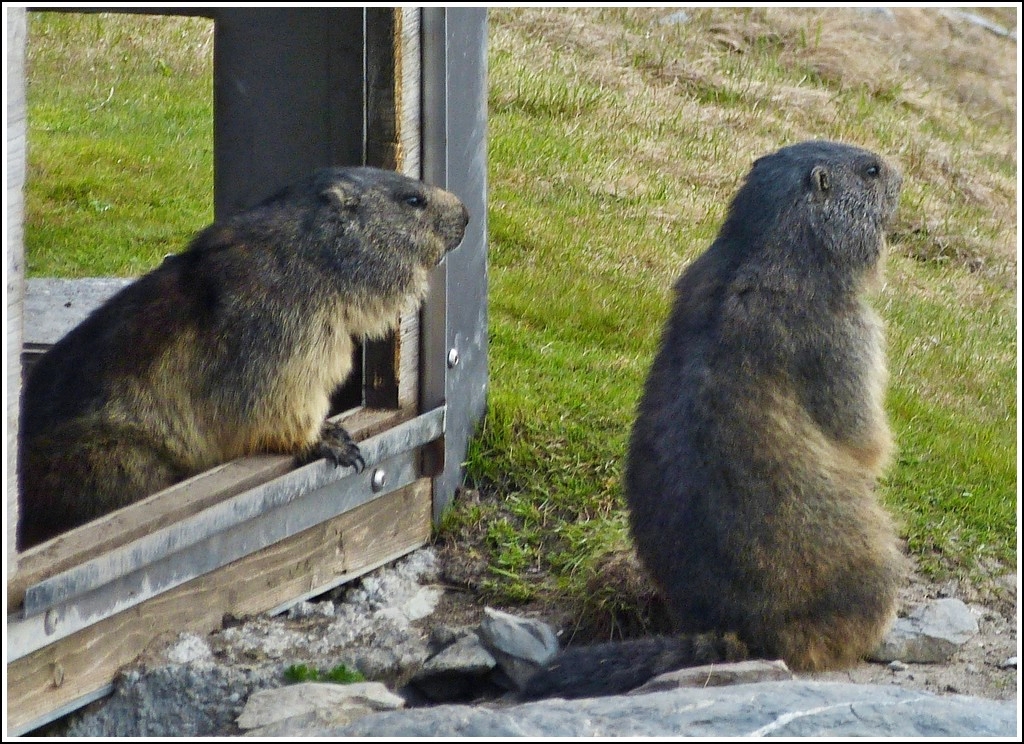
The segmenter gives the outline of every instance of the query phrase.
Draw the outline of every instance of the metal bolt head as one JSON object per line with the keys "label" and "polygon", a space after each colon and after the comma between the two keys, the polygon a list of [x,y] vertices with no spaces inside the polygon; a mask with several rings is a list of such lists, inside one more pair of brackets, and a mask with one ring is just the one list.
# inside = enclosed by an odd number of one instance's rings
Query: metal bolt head
{"label": "metal bolt head", "polygon": [[59,620],[56,608],[50,608],[46,613],[44,617],[44,631],[47,635],[51,635],[55,632]]}
{"label": "metal bolt head", "polygon": [[455,347],[449,350],[447,358],[447,364],[448,368],[453,368],[458,365],[460,359],[458,350]]}
{"label": "metal bolt head", "polygon": [[376,469],[373,473],[371,479],[371,488],[373,492],[379,492],[385,488],[387,484],[387,477],[385,471],[382,469]]}

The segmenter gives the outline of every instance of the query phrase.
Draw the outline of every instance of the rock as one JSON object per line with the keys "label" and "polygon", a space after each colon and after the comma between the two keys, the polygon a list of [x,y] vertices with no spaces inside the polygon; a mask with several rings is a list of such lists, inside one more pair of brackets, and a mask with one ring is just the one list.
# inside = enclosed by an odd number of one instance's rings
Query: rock
{"label": "rock", "polygon": [[448,625],[444,623],[439,623],[431,627],[429,633],[429,644],[435,654],[458,641],[470,631],[464,628]]}
{"label": "rock", "polygon": [[426,662],[430,655],[426,642],[408,629],[399,629],[383,626],[380,635],[372,640],[372,646],[358,646],[346,649],[345,654],[352,658],[354,667],[360,671],[366,678],[385,681],[391,684],[403,683]]}
{"label": "rock", "polygon": [[478,636],[472,632],[465,635],[427,661],[418,676],[453,673],[474,674],[478,675],[485,674],[495,667],[497,663],[493,656],[483,647]]}
{"label": "rock", "polygon": [[206,640],[192,633],[182,633],[176,642],[164,651],[164,656],[169,662],[179,664],[186,664],[194,661],[209,660],[213,658],[213,654]]}
{"label": "rock", "polygon": [[343,605],[357,605],[361,612],[385,610],[388,614],[399,615],[408,620],[419,619],[431,613],[441,592],[435,587],[422,586],[420,582],[436,580],[437,566],[436,554],[431,550],[420,550],[411,554],[385,571],[379,571],[362,577],[358,585],[345,592]]}
{"label": "rock", "polygon": [[907,664],[903,662],[898,660],[894,660],[887,665],[889,669],[894,672],[901,672],[905,671],[909,668]]}
{"label": "rock", "polygon": [[330,683],[306,682],[279,688],[259,691],[251,695],[236,723],[251,736],[279,736],[291,731],[317,727],[347,725],[370,713],[387,710],[395,710],[404,707],[404,700],[390,692],[380,683],[366,682],[343,685]]}
{"label": "rock", "polygon": [[1005,660],[999,664],[999,668],[1004,669],[1016,669],[1018,665],[1018,657],[1014,656],[1009,658]]}
{"label": "rock", "polygon": [[[825,735],[920,736],[1013,735],[1013,703],[918,693],[889,682],[920,684],[910,672],[880,675],[886,684],[872,686],[789,680],[743,684],[745,664],[683,670],[659,679],[656,684],[699,684],[702,688],[680,688],[627,696],[574,701],[552,700],[513,706],[503,691],[516,685],[508,678],[502,690],[489,681],[505,674],[496,655],[507,654],[506,666],[514,675],[517,663],[530,672],[557,652],[556,636],[548,625],[490,610],[477,633],[489,637],[488,646],[477,647],[473,631],[430,620],[429,640],[407,620],[423,597],[417,579],[430,575],[431,559],[398,563],[348,591],[335,593],[335,617],[312,614],[299,620],[261,615],[202,639],[187,633],[122,676],[105,704],[90,706],[61,723],[60,735],[111,736],[228,736],[240,733],[235,721],[256,691],[281,687],[285,667],[299,663],[325,671],[341,663],[391,685],[410,704],[432,701],[474,701],[476,706],[445,705],[437,708],[381,712],[365,701],[292,710],[278,701],[263,718],[241,719],[259,736],[292,736],[339,732],[393,736],[405,731],[415,735],[648,736]],[[953,599],[917,608],[911,617],[924,624],[948,610],[966,607]],[[401,687],[420,666],[427,670],[425,687]],[[996,672],[989,664],[1014,653],[1009,645],[981,669],[1004,678],[1014,672]],[[961,635],[970,635],[974,626],[968,611]],[[942,680],[934,689],[965,689]],[[889,666],[894,671],[907,668],[901,660]],[[1015,669],[1016,657],[1001,666]],[[768,664],[768,677],[780,670]],[[729,681],[730,687],[708,687]]]}
{"label": "rock", "polygon": [[517,690],[522,688],[526,681],[535,671],[553,658],[559,650],[557,637],[549,625],[537,620],[522,618],[490,608],[485,608],[485,617],[478,630],[480,639]]}
{"label": "rock", "polygon": [[495,658],[485,649],[475,633],[465,632],[462,636],[430,658],[413,678],[411,683],[414,688],[433,702],[454,702],[471,700],[484,690],[492,687],[486,678],[497,665]]}
{"label": "rock", "polygon": [[948,598],[933,601],[917,607],[905,618],[899,618],[878,648],[868,657],[873,661],[887,662],[895,660],[916,663],[940,663],[949,659],[955,651],[978,632],[977,621],[969,608],[961,600]]}
{"label": "rock", "polygon": [[304,603],[319,610],[297,621],[281,616],[260,615],[211,635],[208,640],[183,635],[162,656],[171,663],[151,663],[123,674],[104,703],[74,714],[66,723],[67,730],[90,736],[211,736],[235,733],[235,720],[252,691],[281,686],[285,667],[301,662],[315,668],[330,668],[340,663],[369,677],[395,684],[404,681],[430,657],[425,640],[410,625],[410,616],[419,616],[431,603],[419,580],[436,578],[436,563],[433,551],[423,549],[360,581],[358,586],[343,593],[332,618],[325,615],[323,604]]}
{"label": "rock", "polygon": [[114,693],[102,705],[80,711],[69,723],[64,735],[107,738],[127,736],[164,738],[182,736],[198,737],[224,735],[235,731],[235,721],[251,692],[281,684],[281,669],[276,666],[247,669],[202,662],[190,664],[171,664],[143,670],[131,670],[116,681]]}
{"label": "rock", "polygon": [[223,630],[211,640],[219,659],[233,663],[251,663],[266,660],[279,660],[288,664],[301,662],[320,668],[341,663],[358,670],[366,677],[393,683],[403,682],[431,656],[421,633],[410,626],[412,621],[433,610],[439,590],[419,583],[436,577],[436,561],[432,550],[421,550],[371,575],[365,576],[338,596],[337,602],[298,603],[287,616],[260,616],[249,619],[243,624]]}
{"label": "rock", "polygon": [[448,737],[503,737],[518,736],[541,737],[666,737],[843,736],[915,736],[1016,736],[1016,703],[959,696],[939,696],[888,685],[860,685],[803,681],[784,681],[700,689],[685,688],[643,695],[607,697],[569,701],[556,699],[502,708],[490,708],[455,705],[375,714],[348,726],[287,733],[313,736]]}
{"label": "rock", "polygon": [[684,687],[709,687],[768,681],[793,679],[795,677],[783,660],[749,660],[741,662],[691,667],[661,674],[628,694],[635,695]]}
{"label": "rock", "polygon": [[235,661],[256,661],[282,659],[309,658],[328,653],[332,646],[311,639],[301,628],[296,628],[278,618],[263,616],[257,616],[240,625],[225,629],[213,639],[214,646],[222,657]]}
{"label": "rock", "polygon": [[301,601],[286,610],[288,619],[298,619],[317,616],[332,617],[336,611],[333,602],[326,601],[315,603],[307,601]]}

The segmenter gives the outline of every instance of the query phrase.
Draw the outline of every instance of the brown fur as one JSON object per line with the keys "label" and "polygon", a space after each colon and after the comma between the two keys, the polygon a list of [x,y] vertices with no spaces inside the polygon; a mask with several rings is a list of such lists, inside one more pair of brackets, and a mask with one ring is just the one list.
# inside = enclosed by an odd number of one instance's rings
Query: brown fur
{"label": "brown fur", "polygon": [[361,467],[363,459],[343,428],[325,424],[331,394],[352,372],[353,337],[380,337],[396,325],[402,311],[423,301],[430,269],[461,241],[469,215],[454,195],[398,174],[369,168],[336,168],[318,172],[248,211],[212,225],[197,236],[186,252],[167,258],[161,266],[118,293],[44,355],[31,373],[23,393],[20,546],[27,547],[220,463],[254,452],[294,453],[303,461],[326,456],[336,464]]}

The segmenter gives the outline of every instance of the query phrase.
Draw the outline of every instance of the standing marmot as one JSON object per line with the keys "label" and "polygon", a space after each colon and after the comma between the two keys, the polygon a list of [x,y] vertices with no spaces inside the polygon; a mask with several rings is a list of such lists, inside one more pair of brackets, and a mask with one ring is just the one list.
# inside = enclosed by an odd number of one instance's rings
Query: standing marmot
{"label": "standing marmot", "polygon": [[47,352],[32,370],[24,390],[21,426],[23,436],[19,544],[23,549],[222,462],[257,452],[295,453],[303,462],[325,456],[338,465],[363,466],[358,449],[341,426],[325,424],[331,394],[352,370],[353,336],[379,337],[395,326],[402,311],[425,297],[428,271],[462,240],[469,213],[454,195],[397,173],[370,168],[333,168],[317,172],[249,210],[216,223],[199,233],[185,252],[167,258],[162,265],[119,292]]}
{"label": "standing marmot", "polygon": [[706,635],[662,638],[570,650],[534,679],[524,696],[608,694],[628,689],[652,674],[691,664],[753,656],[784,659],[796,671],[847,666],[876,647],[892,618],[904,564],[890,520],[876,499],[875,485],[888,460],[892,443],[883,408],[886,374],[882,322],[862,297],[879,280],[885,227],[896,210],[901,183],[900,174],[872,152],[831,142],[806,142],[756,160],[712,246],[690,265],[675,284],[675,303],[647,381],[630,443],[624,483],[637,552],[661,589],[678,631]]}

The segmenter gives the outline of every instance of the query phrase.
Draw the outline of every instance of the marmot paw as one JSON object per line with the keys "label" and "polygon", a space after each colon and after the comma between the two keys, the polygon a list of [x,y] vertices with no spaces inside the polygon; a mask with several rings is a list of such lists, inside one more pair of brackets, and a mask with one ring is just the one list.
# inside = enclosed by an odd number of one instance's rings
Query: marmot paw
{"label": "marmot paw", "polygon": [[353,467],[357,472],[361,472],[365,467],[365,462],[356,443],[352,440],[348,432],[339,424],[326,422],[323,428],[321,441],[315,445],[311,459],[326,458],[336,466]]}

